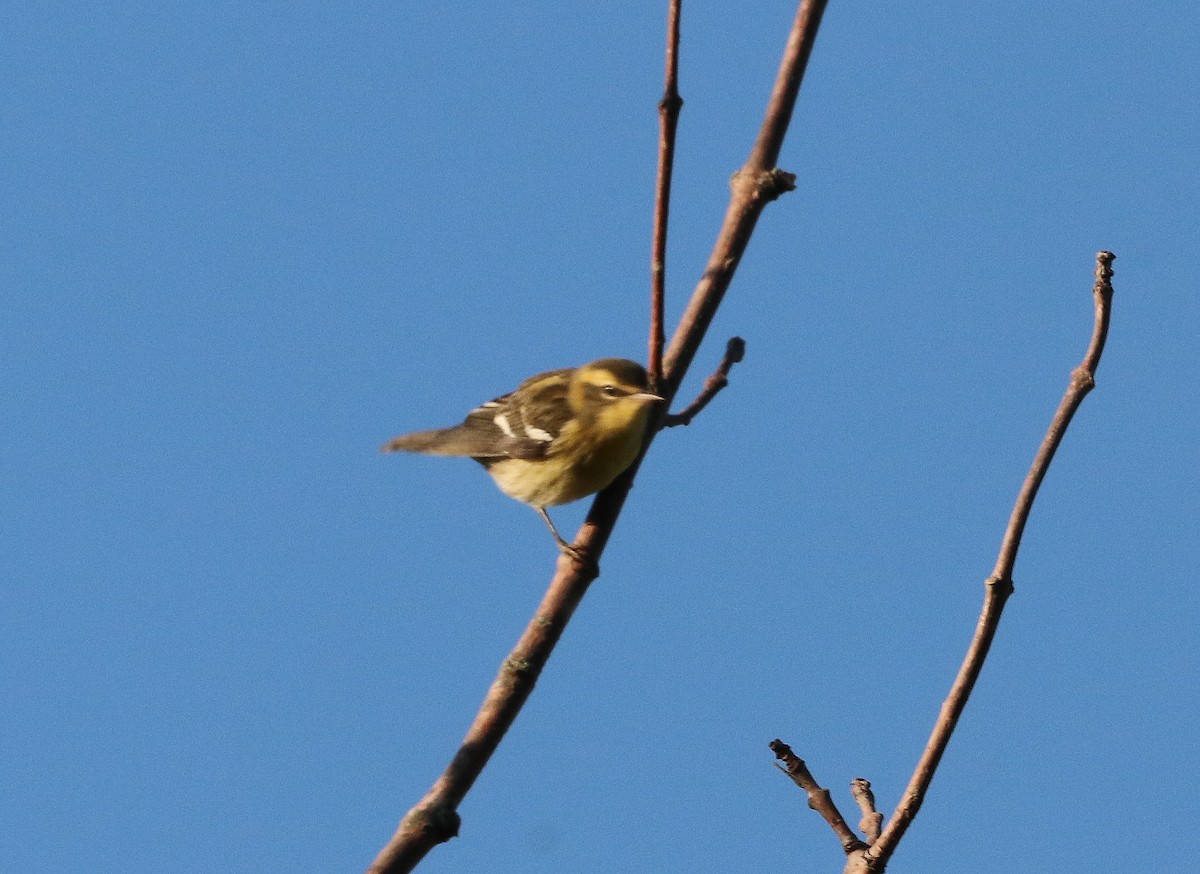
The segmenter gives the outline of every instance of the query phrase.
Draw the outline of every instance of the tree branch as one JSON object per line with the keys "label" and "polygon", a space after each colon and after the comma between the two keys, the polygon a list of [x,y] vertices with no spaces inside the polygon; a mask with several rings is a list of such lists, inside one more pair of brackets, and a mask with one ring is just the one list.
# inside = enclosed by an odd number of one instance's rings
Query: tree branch
{"label": "tree branch", "polygon": [[851,793],[859,807],[862,817],[859,826],[868,843],[873,843],[879,838],[883,823],[883,815],[876,810],[875,801],[870,782],[862,778],[855,778],[851,784]]}
{"label": "tree branch", "polygon": [[[596,575],[595,567],[576,562],[566,555],[560,557],[548,592],[514,650],[502,666],[456,756],[428,793],[406,814],[392,838],[369,869],[369,874],[398,874],[412,870],[434,845],[456,836],[459,822],[457,807],[515,719],[569,619]],[[734,177],[730,204],[706,269],[673,336],[665,357],[659,391],[669,405],[680,385],[739,263],[761,211],[767,203],[794,187],[794,177],[774,167],[826,3],[822,0],[801,0],[763,123],[749,161]],[[666,414],[660,411],[658,420],[648,430],[642,453],[629,469],[597,496],[573,544],[599,561],[645,453]]]}
{"label": "tree branch", "polygon": [[663,427],[687,426],[708,404],[716,395],[728,385],[728,375],[733,365],[742,361],[745,353],[745,341],[739,337],[733,337],[728,341],[725,354],[717,370],[705,380],[702,390],[689,406],[679,413],[667,415],[663,422]]}
{"label": "tree branch", "polygon": [[653,387],[658,388],[662,379],[662,355],[665,342],[664,326],[665,278],[667,234],[673,165],[678,117],[683,104],[678,91],[678,53],[681,6],[682,0],[669,0],[663,98],[659,104],[660,131],[652,244],[650,329],[648,367]]}
{"label": "tree branch", "polygon": [[1023,532],[1039,488],[1068,427],[1084,398],[1095,385],[1095,375],[1105,344],[1111,316],[1113,261],[1115,257],[1111,252],[1101,251],[1096,256],[1094,295],[1094,325],[1090,343],[1082,363],[1072,372],[1068,386],[1026,477],[1012,512],[992,574],[986,582],[985,599],[974,636],[925,748],[901,800],[880,837],[868,849],[852,856],[846,871],[882,871],[920,808],[950,739],[982,668],[1008,598],[1013,592],[1012,573]]}
{"label": "tree branch", "polygon": [[[457,808],[484,768],[531,692],[554,646],[597,572],[593,565],[580,563],[566,555],[561,555],[549,589],[517,644],[502,665],[456,755],[428,793],[404,817],[391,841],[381,852],[369,869],[370,874],[411,871],[434,846],[457,836],[459,823]],[[598,550],[602,548],[602,543],[593,542],[584,548]]]}
{"label": "tree branch", "polygon": [[665,354],[664,365],[664,385],[660,387],[669,401],[673,398],[729,286],[763,208],[781,194],[794,189],[795,177],[775,167],[826,4],[825,0],[802,0],[797,11],[762,126],[747,162],[731,179],[732,195],[723,224],[703,275],[692,296]]}
{"label": "tree branch", "polygon": [[847,853],[868,847],[847,824],[834,803],[828,790],[819,786],[808,769],[804,761],[795,755],[789,745],[776,738],[769,745],[776,757],[785,764],[776,766],[794,781],[807,794],[809,807],[821,814],[833,830]]}

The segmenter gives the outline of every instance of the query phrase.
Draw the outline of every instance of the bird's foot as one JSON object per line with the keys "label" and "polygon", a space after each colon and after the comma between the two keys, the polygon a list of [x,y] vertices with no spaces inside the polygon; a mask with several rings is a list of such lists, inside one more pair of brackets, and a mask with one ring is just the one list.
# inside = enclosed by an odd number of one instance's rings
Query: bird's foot
{"label": "bird's foot", "polygon": [[582,569],[593,577],[599,577],[600,569],[598,562],[587,549],[560,541],[559,546],[561,552],[575,562],[580,565]]}

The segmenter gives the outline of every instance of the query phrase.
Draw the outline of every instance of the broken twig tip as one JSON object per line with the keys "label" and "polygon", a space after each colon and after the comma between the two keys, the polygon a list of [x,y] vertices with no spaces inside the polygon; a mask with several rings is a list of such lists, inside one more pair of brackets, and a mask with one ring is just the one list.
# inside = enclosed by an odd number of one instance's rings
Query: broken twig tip
{"label": "broken twig tip", "polygon": [[744,357],[746,349],[746,342],[742,337],[734,336],[727,342],[726,353],[726,358],[732,364],[740,363]]}

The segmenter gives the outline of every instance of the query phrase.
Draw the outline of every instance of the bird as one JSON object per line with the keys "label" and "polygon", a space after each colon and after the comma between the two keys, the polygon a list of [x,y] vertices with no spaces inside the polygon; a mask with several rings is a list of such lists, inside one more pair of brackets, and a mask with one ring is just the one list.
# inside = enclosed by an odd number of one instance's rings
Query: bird
{"label": "bird", "polygon": [[562,538],[545,508],[566,504],[604,489],[632,464],[642,446],[652,409],[664,399],[650,390],[648,374],[642,365],[628,359],[604,358],[573,368],[551,370],[526,379],[514,391],[485,403],[468,413],[460,425],[399,435],[381,446],[381,451],[469,457],[482,464],[503,493],[534,508],[548,526],[559,549],[583,563],[588,559]]}

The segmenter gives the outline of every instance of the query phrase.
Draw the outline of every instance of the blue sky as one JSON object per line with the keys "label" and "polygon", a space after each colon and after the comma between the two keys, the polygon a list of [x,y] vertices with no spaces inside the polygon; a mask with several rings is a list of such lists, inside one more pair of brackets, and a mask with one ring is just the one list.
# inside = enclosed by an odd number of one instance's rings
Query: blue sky
{"label": "blue sky", "polygon": [[[1,353],[0,622],[0,855],[9,871],[178,872],[358,871],[445,765],[550,576],[556,555],[541,522],[466,461],[378,455],[376,446],[398,432],[447,424],[536,371],[608,356],[644,357],[649,237],[664,11],[655,3],[569,9],[558,4],[14,4],[0,14],[0,221]],[[1108,352],[1034,510],[994,651],[926,803],[890,871],[1157,870],[1163,839],[1200,809],[1195,748],[1200,466],[1196,465],[1200,121],[1195,7],[1175,3],[921,4],[831,3],[779,164],[799,176],[797,190],[769,207],[682,394],[692,395],[733,333],[749,343],[731,386],[698,420],[655,441],[593,586],[510,736],[462,807],[463,836],[431,853],[423,872],[677,872],[841,870],[833,835],[771,764],[770,739],[786,739],[852,815],[847,783],[863,775],[889,813],[909,776],[970,635],[1011,502],[1090,331],[1093,254],[1116,251],[1115,312]],[[668,278],[672,320],[701,272],[736,171],[756,132],[794,6],[689,3],[683,25],[681,122]],[[576,530],[584,502],[554,513],[564,531]]]}

